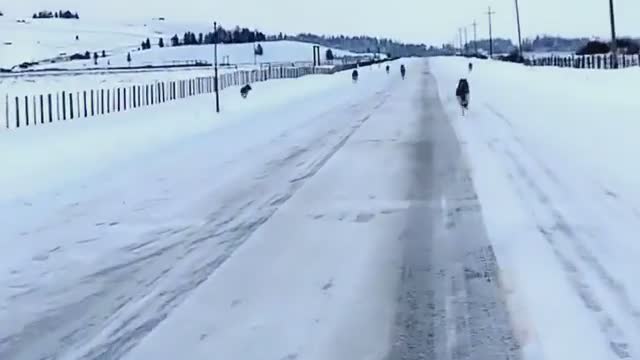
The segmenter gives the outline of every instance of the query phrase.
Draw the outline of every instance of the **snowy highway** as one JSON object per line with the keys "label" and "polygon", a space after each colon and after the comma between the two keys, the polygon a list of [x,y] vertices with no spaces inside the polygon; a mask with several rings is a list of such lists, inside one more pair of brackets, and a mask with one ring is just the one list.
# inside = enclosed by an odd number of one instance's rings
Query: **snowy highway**
{"label": "snowy highway", "polygon": [[[126,119],[104,118],[91,125],[53,129],[54,133],[4,134],[7,146],[28,143],[51,149],[48,160],[41,160],[35,150],[27,162],[3,160],[13,175],[4,181],[0,209],[8,224],[0,229],[0,359],[391,359],[520,359],[500,287],[495,256],[482,224],[481,211],[468,166],[440,100],[436,81],[423,60],[408,61],[409,75],[405,81],[378,68],[362,69],[360,83],[350,84],[349,74],[259,84],[244,104],[236,94],[225,94],[227,108],[238,112],[212,121],[210,99],[199,98],[159,107],[154,113],[135,112]],[[189,130],[171,124],[180,120]],[[11,142],[9,136],[24,137]]]}

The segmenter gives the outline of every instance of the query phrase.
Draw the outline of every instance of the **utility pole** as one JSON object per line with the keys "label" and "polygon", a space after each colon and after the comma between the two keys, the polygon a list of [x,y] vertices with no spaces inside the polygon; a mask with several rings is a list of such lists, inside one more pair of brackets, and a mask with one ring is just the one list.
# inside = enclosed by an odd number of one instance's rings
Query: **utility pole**
{"label": "utility pole", "polygon": [[519,55],[520,59],[523,59],[522,43],[521,32],[520,18],[519,5],[518,0],[515,0],[516,13],[517,19],[518,38],[519,46]]}
{"label": "utility pole", "polygon": [[253,45],[254,59],[254,65],[257,65],[257,54],[256,50],[257,50],[256,46],[257,38],[257,30],[255,30],[254,33],[254,41]]}
{"label": "utility pole", "polygon": [[495,12],[491,10],[491,7],[489,7],[487,12],[489,21],[489,33],[490,53],[490,58],[494,57],[493,56],[493,47],[492,28],[492,16],[493,14],[494,16]]}
{"label": "utility pole", "polygon": [[474,19],[473,25],[472,23],[474,30],[474,52],[477,56],[478,53],[477,42],[477,24],[475,20]]}
{"label": "utility pole", "polygon": [[468,54],[468,29],[466,25],[464,28],[464,36],[465,42],[464,49],[465,55]]}
{"label": "utility pole", "polygon": [[217,26],[217,22],[214,22],[214,78],[214,86],[216,102],[216,113],[220,113],[219,94],[218,70],[218,56],[217,47],[218,39]]}
{"label": "utility pole", "polygon": [[618,68],[617,47],[617,40],[616,33],[615,24],[614,5],[613,0],[609,0],[610,13],[610,17],[612,38],[611,49],[613,55],[614,63],[613,61],[613,66],[614,68]]}

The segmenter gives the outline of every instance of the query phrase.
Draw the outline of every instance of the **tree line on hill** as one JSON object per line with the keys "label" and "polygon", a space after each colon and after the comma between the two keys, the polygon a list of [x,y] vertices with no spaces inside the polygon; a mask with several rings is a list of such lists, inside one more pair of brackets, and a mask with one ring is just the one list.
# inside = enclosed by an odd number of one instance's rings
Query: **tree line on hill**
{"label": "tree line on hill", "polygon": [[[545,36],[537,36],[532,39],[524,39],[522,44],[523,48],[523,52],[531,52],[546,53],[561,52],[574,53],[578,55],[605,54],[610,52],[610,41],[592,40],[588,38],[565,38],[557,36]],[[617,47],[621,53],[632,54],[636,54],[640,52],[640,46],[637,40],[629,38],[621,38],[617,40]],[[493,49],[495,54],[509,54],[517,51],[517,46],[508,39],[494,39],[493,44]],[[490,48],[489,44],[489,40],[478,40],[477,45],[478,49],[488,53]],[[468,46],[467,51],[474,51],[475,42],[471,42]]]}
{"label": "tree line on hill", "polygon": [[[222,27],[219,27],[216,32],[198,33],[196,36],[196,33],[189,31],[185,32],[182,36],[174,35],[170,40],[170,45],[174,47],[176,46],[191,45],[205,45],[217,43],[231,44],[261,42],[266,41],[267,38],[265,34],[257,30],[251,30],[247,28],[241,28],[237,25],[233,30],[229,30]],[[160,39],[158,42],[158,47],[165,47],[164,40]],[[151,46],[144,46],[148,49]],[[150,45],[148,42],[146,45]]]}
{"label": "tree line on hill", "polygon": [[68,19],[79,19],[79,16],[77,12],[75,13],[70,12],[72,11],[66,10],[67,11],[60,10],[56,12],[53,12],[46,10],[33,14],[33,18],[36,19],[49,19],[53,18]]}
{"label": "tree line on hill", "polygon": [[[315,43],[323,46],[341,49],[356,53],[384,53],[394,56],[426,56],[426,47],[422,44],[408,44],[385,38],[381,39],[367,36],[329,36],[310,34],[289,35],[282,33],[275,35],[266,35],[260,31],[237,26],[232,29],[218,28],[217,32],[199,33],[188,31],[180,36],[176,34],[170,38],[167,45],[164,39],[159,39],[157,46],[162,47],[166,46],[207,45],[216,42],[226,44],[248,43],[283,40],[288,40]],[[145,40],[141,49],[147,49],[151,48],[150,40]]]}
{"label": "tree line on hill", "polygon": [[394,57],[423,56],[427,56],[427,47],[423,44],[415,44],[405,43],[386,38],[380,38],[368,36],[347,36],[343,35],[331,36],[319,35],[307,33],[303,33],[295,35],[285,35],[281,33],[276,36],[269,36],[267,40],[289,40],[316,43],[323,46],[335,48],[357,53],[383,53]]}
{"label": "tree line on hill", "polygon": [[[588,42],[575,53],[579,55],[608,54],[611,50],[610,44],[608,42],[604,42],[596,40],[588,41]],[[620,38],[622,39],[617,39],[616,43],[619,53],[626,54],[640,54],[640,44],[636,41],[632,39],[628,38]]]}

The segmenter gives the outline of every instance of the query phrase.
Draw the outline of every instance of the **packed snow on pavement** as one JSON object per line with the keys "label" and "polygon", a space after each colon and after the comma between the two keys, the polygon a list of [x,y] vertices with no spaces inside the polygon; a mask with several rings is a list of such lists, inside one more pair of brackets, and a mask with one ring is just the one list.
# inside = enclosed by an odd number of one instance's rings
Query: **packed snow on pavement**
{"label": "packed snow on pavement", "polygon": [[[404,221],[400,211],[408,206],[404,198],[407,148],[391,144],[390,134],[399,140],[412,134],[406,130],[413,98],[402,95],[414,93],[418,82],[405,82],[377,67],[362,70],[359,82],[352,85],[349,73],[259,83],[246,101],[233,92],[222,92],[222,115],[214,115],[212,98],[204,96],[124,114],[114,114],[91,121],[79,121],[0,133],[2,179],[0,214],[6,220],[0,230],[0,358],[118,359],[133,350],[158,326],[171,319],[181,326],[173,329],[192,346],[208,338],[215,343],[238,336],[219,352],[237,358],[254,348],[282,358],[304,350],[320,359],[338,348],[360,358],[385,353],[393,323],[398,254],[396,239]],[[368,329],[357,345],[329,348],[338,334],[362,333]],[[155,346],[140,348],[142,354],[155,348],[168,350],[165,336],[173,325],[164,325]],[[203,346],[191,351],[208,358]]]}
{"label": "packed snow on pavement", "polygon": [[[638,152],[637,96],[633,90],[640,79],[640,70],[598,71],[528,67],[500,62],[476,61],[472,74],[468,73],[465,59],[438,58],[431,61],[431,68],[438,80],[443,101],[472,165],[474,182],[482,204],[484,219],[502,271],[502,279],[517,333],[528,359],[608,359],[637,358],[640,354],[640,292],[636,279],[639,272],[640,245],[636,239],[640,222],[640,172],[635,165]],[[468,77],[471,89],[471,111],[462,118],[453,92],[460,77]]]}

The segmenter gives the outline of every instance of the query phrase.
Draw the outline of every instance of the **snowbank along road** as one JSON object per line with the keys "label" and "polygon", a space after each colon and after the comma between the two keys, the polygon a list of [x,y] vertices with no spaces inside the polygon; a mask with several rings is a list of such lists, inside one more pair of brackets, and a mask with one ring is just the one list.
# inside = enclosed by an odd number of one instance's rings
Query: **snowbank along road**
{"label": "snowbank along road", "polygon": [[[41,161],[11,162],[18,191],[0,195],[2,217],[17,219],[0,230],[0,325],[0,359],[318,359],[520,359],[519,350],[504,303],[495,256],[486,235],[468,164],[438,96],[438,87],[425,61],[408,61],[408,78],[401,81],[399,71],[388,76],[382,68],[362,69],[359,83],[352,84],[348,74],[339,74],[312,90],[308,89],[318,76],[281,84],[299,85],[297,99],[278,103],[278,83],[258,85],[235,116],[211,119],[211,100],[199,98],[132,115],[123,124],[114,116],[89,125],[77,123],[29,134],[30,145],[40,136],[51,138],[51,131],[80,135],[85,143],[95,137],[96,152],[105,162],[97,165],[85,151],[59,151],[59,166],[42,168],[37,179],[50,179],[50,189],[20,166],[41,165]],[[142,139],[147,128],[138,124],[167,126],[175,138],[155,134],[144,149],[123,135],[136,130]],[[217,122],[187,131],[168,126],[187,110],[199,121]],[[99,143],[100,135],[115,140],[122,135],[119,149]],[[121,155],[129,146],[132,150],[125,159]]]}
{"label": "snowbank along road", "polygon": [[[640,75],[634,68],[617,71],[574,71],[570,69],[532,68],[498,62],[479,61],[469,76],[472,92],[471,110],[465,118],[461,118],[450,88],[462,74],[468,60],[434,59],[431,66],[439,81],[444,106],[471,161],[475,185],[482,203],[484,219],[501,269],[511,316],[525,356],[531,359],[637,359],[640,355],[640,292],[637,285],[639,246],[637,240],[640,203],[640,174],[634,165],[637,155],[637,99],[628,92]],[[549,86],[562,83],[562,87]]]}

